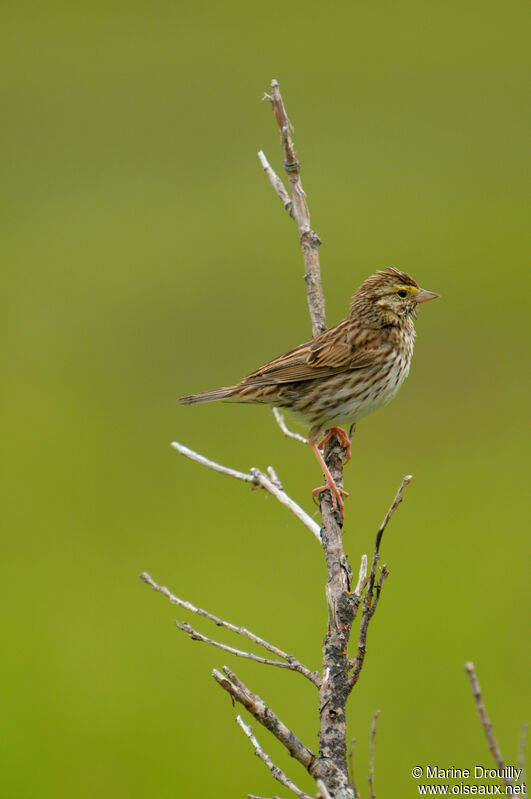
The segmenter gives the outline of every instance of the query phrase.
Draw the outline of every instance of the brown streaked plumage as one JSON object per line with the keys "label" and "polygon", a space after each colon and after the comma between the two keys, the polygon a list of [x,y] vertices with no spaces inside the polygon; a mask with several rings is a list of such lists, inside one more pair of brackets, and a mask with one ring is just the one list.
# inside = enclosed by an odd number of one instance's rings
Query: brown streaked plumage
{"label": "brown streaked plumage", "polygon": [[180,398],[182,405],[223,399],[267,404],[288,410],[310,427],[308,440],[326,476],[326,486],[315,490],[314,495],[326,487],[330,488],[333,500],[338,502],[343,516],[342,489],[336,486],[319,451],[318,438],[325,429],[336,435],[350,458],[349,439],[342,426],[354,422],[386,404],[394,397],[409,372],[415,336],[414,321],[418,304],[440,296],[423,289],[406,273],[393,268],[386,268],[367,279],[353,295],[348,316],[342,321],[305,343],[271,361],[245,378],[238,384]]}

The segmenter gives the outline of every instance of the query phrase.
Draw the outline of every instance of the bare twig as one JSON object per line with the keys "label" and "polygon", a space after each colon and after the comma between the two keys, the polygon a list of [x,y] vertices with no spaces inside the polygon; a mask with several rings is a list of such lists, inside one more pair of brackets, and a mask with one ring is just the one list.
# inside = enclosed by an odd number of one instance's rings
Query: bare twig
{"label": "bare twig", "polygon": [[222,465],[201,455],[193,450],[178,442],[172,442],[172,446],[181,454],[195,461],[208,468],[220,473],[262,488],[272,495],[304,524],[320,542],[320,527],[296,502],[289,497],[283,489],[279,488],[277,483],[254,466],[248,474]]}
{"label": "bare twig", "polygon": [[279,490],[284,491],[283,485],[275,470],[272,466],[268,466],[266,471],[271,481]]}
{"label": "bare twig", "polygon": [[258,153],[260,160],[276,192],[286,208],[297,224],[305,266],[305,278],[307,289],[307,298],[312,324],[312,331],[314,336],[326,330],[325,305],[319,263],[319,252],[320,239],[311,226],[310,215],[300,176],[300,163],[297,158],[291,133],[291,127],[277,81],[271,80],[271,95],[266,95],[271,101],[279,129],[284,155],[284,167],[287,173],[291,189],[292,204],[290,204],[289,196],[281,181],[271,168],[263,152]]}
{"label": "bare twig", "polygon": [[253,734],[251,727],[245,723],[241,716],[237,716],[236,720],[254,747],[254,753],[267,767],[275,779],[299,797],[299,799],[311,799],[313,798],[296,786],[294,782],[290,778],[285,775],[281,768],[275,765],[267,753],[262,748]]}
{"label": "bare twig", "polygon": [[240,657],[250,659],[256,662],[260,663],[288,669],[295,670],[291,664],[282,661],[278,661],[262,657],[246,651],[240,650],[212,639],[200,633],[189,624],[185,622],[181,622],[174,620],[175,625],[180,629],[189,635],[192,640],[198,641],[206,643]]}
{"label": "bare twig", "polygon": [[379,551],[383,534],[392,516],[402,501],[405,489],[412,480],[412,475],[405,475],[395,497],[376,535],[375,547],[364,602],[358,642],[358,648],[356,658],[351,661],[352,674],[349,680],[350,690],[355,685],[359,678],[363,665],[366,653],[366,642],[369,624],[376,610],[384,581],[389,573],[384,564],[378,582],[375,587],[377,566],[380,559]]}
{"label": "bare twig", "polygon": [[[266,797],[264,797],[252,794],[247,794],[247,799],[269,799]],[[270,798],[272,799],[280,799],[280,797],[276,796],[272,797]]]}
{"label": "bare twig", "polygon": [[[466,662],[465,669],[469,678],[474,699],[483,728],[488,742],[489,748],[501,772],[505,771],[505,763],[495,736],[483,699],[477,675],[474,666],[472,662]],[[506,786],[515,790],[515,783],[503,775],[503,780]]]}
{"label": "bare twig", "polygon": [[359,572],[358,581],[356,587],[353,592],[354,595],[360,598],[367,583],[367,568],[368,562],[367,555],[363,553],[361,560]]}
{"label": "bare twig", "polygon": [[214,668],[212,675],[218,683],[232,698],[240,703],[253,715],[256,720],[270,731],[287,749],[292,756],[311,773],[313,768],[317,763],[317,759],[314,753],[298,739],[295,735],[279,718],[276,714],[258,695],[253,692],[239,679],[235,673],[226,666],[223,666],[223,674]]}
{"label": "bare twig", "polygon": [[277,408],[273,407],[272,410],[276,421],[281,430],[285,436],[291,438],[300,442],[304,444],[308,444],[308,440],[303,436],[288,429],[283,415]]}
{"label": "bare twig", "polygon": [[403,494],[406,488],[412,480],[413,475],[406,475],[403,479],[401,484],[393,501],[377,533],[375,549],[378,553],[383,534],[389,522],[391,517],[396,510],[403,499]]}
{"label": "bare twig", "polygon": [[[258,153],[259,159],[275,191],[279,197],[289,215],[294,219],[293,205],[292,201],[282,181],[270,165],[267,158],[261,149]],[[271,99],[269,95],[266,95],[264,99]]]}
{"label": "bare twig", "polygon": [[[266,797],[264,797],[252,794],[247,794],[247,799],[269,799]],[[270,798],[273,799],[280,799],[280,797],[276,796],[274,796]]]}
{"label": "bare twig", "polygon": [[301,799],[312,799],[311,797],[296,786],[285,774],[279,767],[275,765],[267,753],[263,749],[254,735],[250,726],[245,723],[239,714],[236,719],[238,724],[249,739],[254,747],[255,753],[264,763],[270,771],[272,776]]}
{"label": "bare twig", "polygon": [[179,442],[174,441],[170,445],[181,454],[208,468],[225,475],[256,485],[257,483],[256,478],[251,474],[245,473],[222,465],[203,456]]}
{"label": "bare twig", "polygon": [[375,799],[374,788],[374,750],[377,722],[381,710],[377,710],[373,717],[370,736],[370,749],[369,772],[368,780],[370,789],[370,799]]}
{"label": "bare twig", "polygon": [[253,467],[249,470],[256,480],[256,484],[271,494],[306,526],[313,534],[317,540],[321,543],[320,526],[293,500],[286,494],[284,490],[280,490],[274,482],[266,475],[257,468]]}
{"label": "bare twig", "polygon": [[360,795],[357,789],[355,781],[354,764],[354,746],[356,742],[356,738],[354,736],[351,740],[351,745],[348,752],[348,761],[350,781],[354,792],[354,799],[360,799]]}
{"label": "bare twig", "polygon": [[158,585],[148,573],[144,572],[139,577],[155,590],[168,598],[171,604],[177,605],[191,612],[210,620],[219,627],[223,627],[246,638],[286,661],[287,667],[300,673],[319,687],[321,681],[319,675],[305,666],[292,655],[285,652],[242,626],[237,626],[193,604],[174,595],[167,587]]}
{"label": "bare twig", "polygon": [[376,610],[378,604],[383,583],[389,573],[385,565],[383,566],[378,582],[374,587],[374,577],[370,578],[369,583],[365,597],[358,641],[358,645],[356,658],[351,661],[350,666],[353,670],[351,677],[349,679],[349,687],[351,691],[358,680],[363,666],[366,654],[366,643],[369,624]]}

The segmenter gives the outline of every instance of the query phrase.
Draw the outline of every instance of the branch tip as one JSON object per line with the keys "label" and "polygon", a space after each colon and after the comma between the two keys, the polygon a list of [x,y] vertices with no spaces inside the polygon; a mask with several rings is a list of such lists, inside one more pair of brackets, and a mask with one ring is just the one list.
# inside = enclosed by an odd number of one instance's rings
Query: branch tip
{"label": "branch tip", "polygon": [[[492,723],[487,713],[476,671],[473,662],[469,661],[465,663],[465,669],[468,675],[470,682],[473,696],[480,719],[482,725],[488,742],[489,748],[501,772],[505,769],[505,763],[494,733]],[[514,782],[504,776],[503,780],[506,786],[510,788],[515,788]]]}
{"label": "branch tip", "polygon": [[207,468],[217,472],[262,488],[271,494],[306,526],[313,534],[320,543],[320,527],[294,500],[290,498],[284,490],[278,487],[273,480],[255,467],[250,468],[250,473],[245,473],[220,464],[200,454],[179,442],[175,441],[170,445],[181,454]]}
{"label": "branch tip", "polygon": [[326,329],[324,296],[322,286],[318,252],[319,246],[319,238],[311,228],[310,214],[300,176],[300,163],[297,158],[291,132],[293,128],[290,122],[280,91],[278,81],[274,78],[271,82],[271,100],[281,138],[284,157],[284,168],[287,173],[291,192],[291,199],[279,178],[269,165],[265,165],[265,156],[258,156],[276,192],[286,208],[297,224],[305,267],[305,276],[308,306],[312,323],[312,332],[314,336]]}

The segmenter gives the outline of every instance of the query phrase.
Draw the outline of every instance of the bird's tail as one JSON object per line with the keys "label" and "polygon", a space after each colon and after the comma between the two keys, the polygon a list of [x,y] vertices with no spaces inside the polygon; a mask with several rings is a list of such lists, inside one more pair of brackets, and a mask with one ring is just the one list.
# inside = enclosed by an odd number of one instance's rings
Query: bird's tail
{"label": "bird's tail", "polygon": [[233,396],[237,388],[235,385],[230,387],[224,387],[204,392],[185,396],[178,398],[178,402],[184,405],[188,405],[219,400],[227,399]]}

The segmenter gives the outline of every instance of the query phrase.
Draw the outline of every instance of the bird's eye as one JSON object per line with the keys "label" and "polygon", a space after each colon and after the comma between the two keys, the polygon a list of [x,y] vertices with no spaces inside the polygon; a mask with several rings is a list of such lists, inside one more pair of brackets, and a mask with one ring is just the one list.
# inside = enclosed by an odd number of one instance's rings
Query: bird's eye
{"label": "bird's eye", "polygon": [[401,298],[406,298],[407,296],[407,291],[405,290],[399,290],[397,293],[397,295]]}

